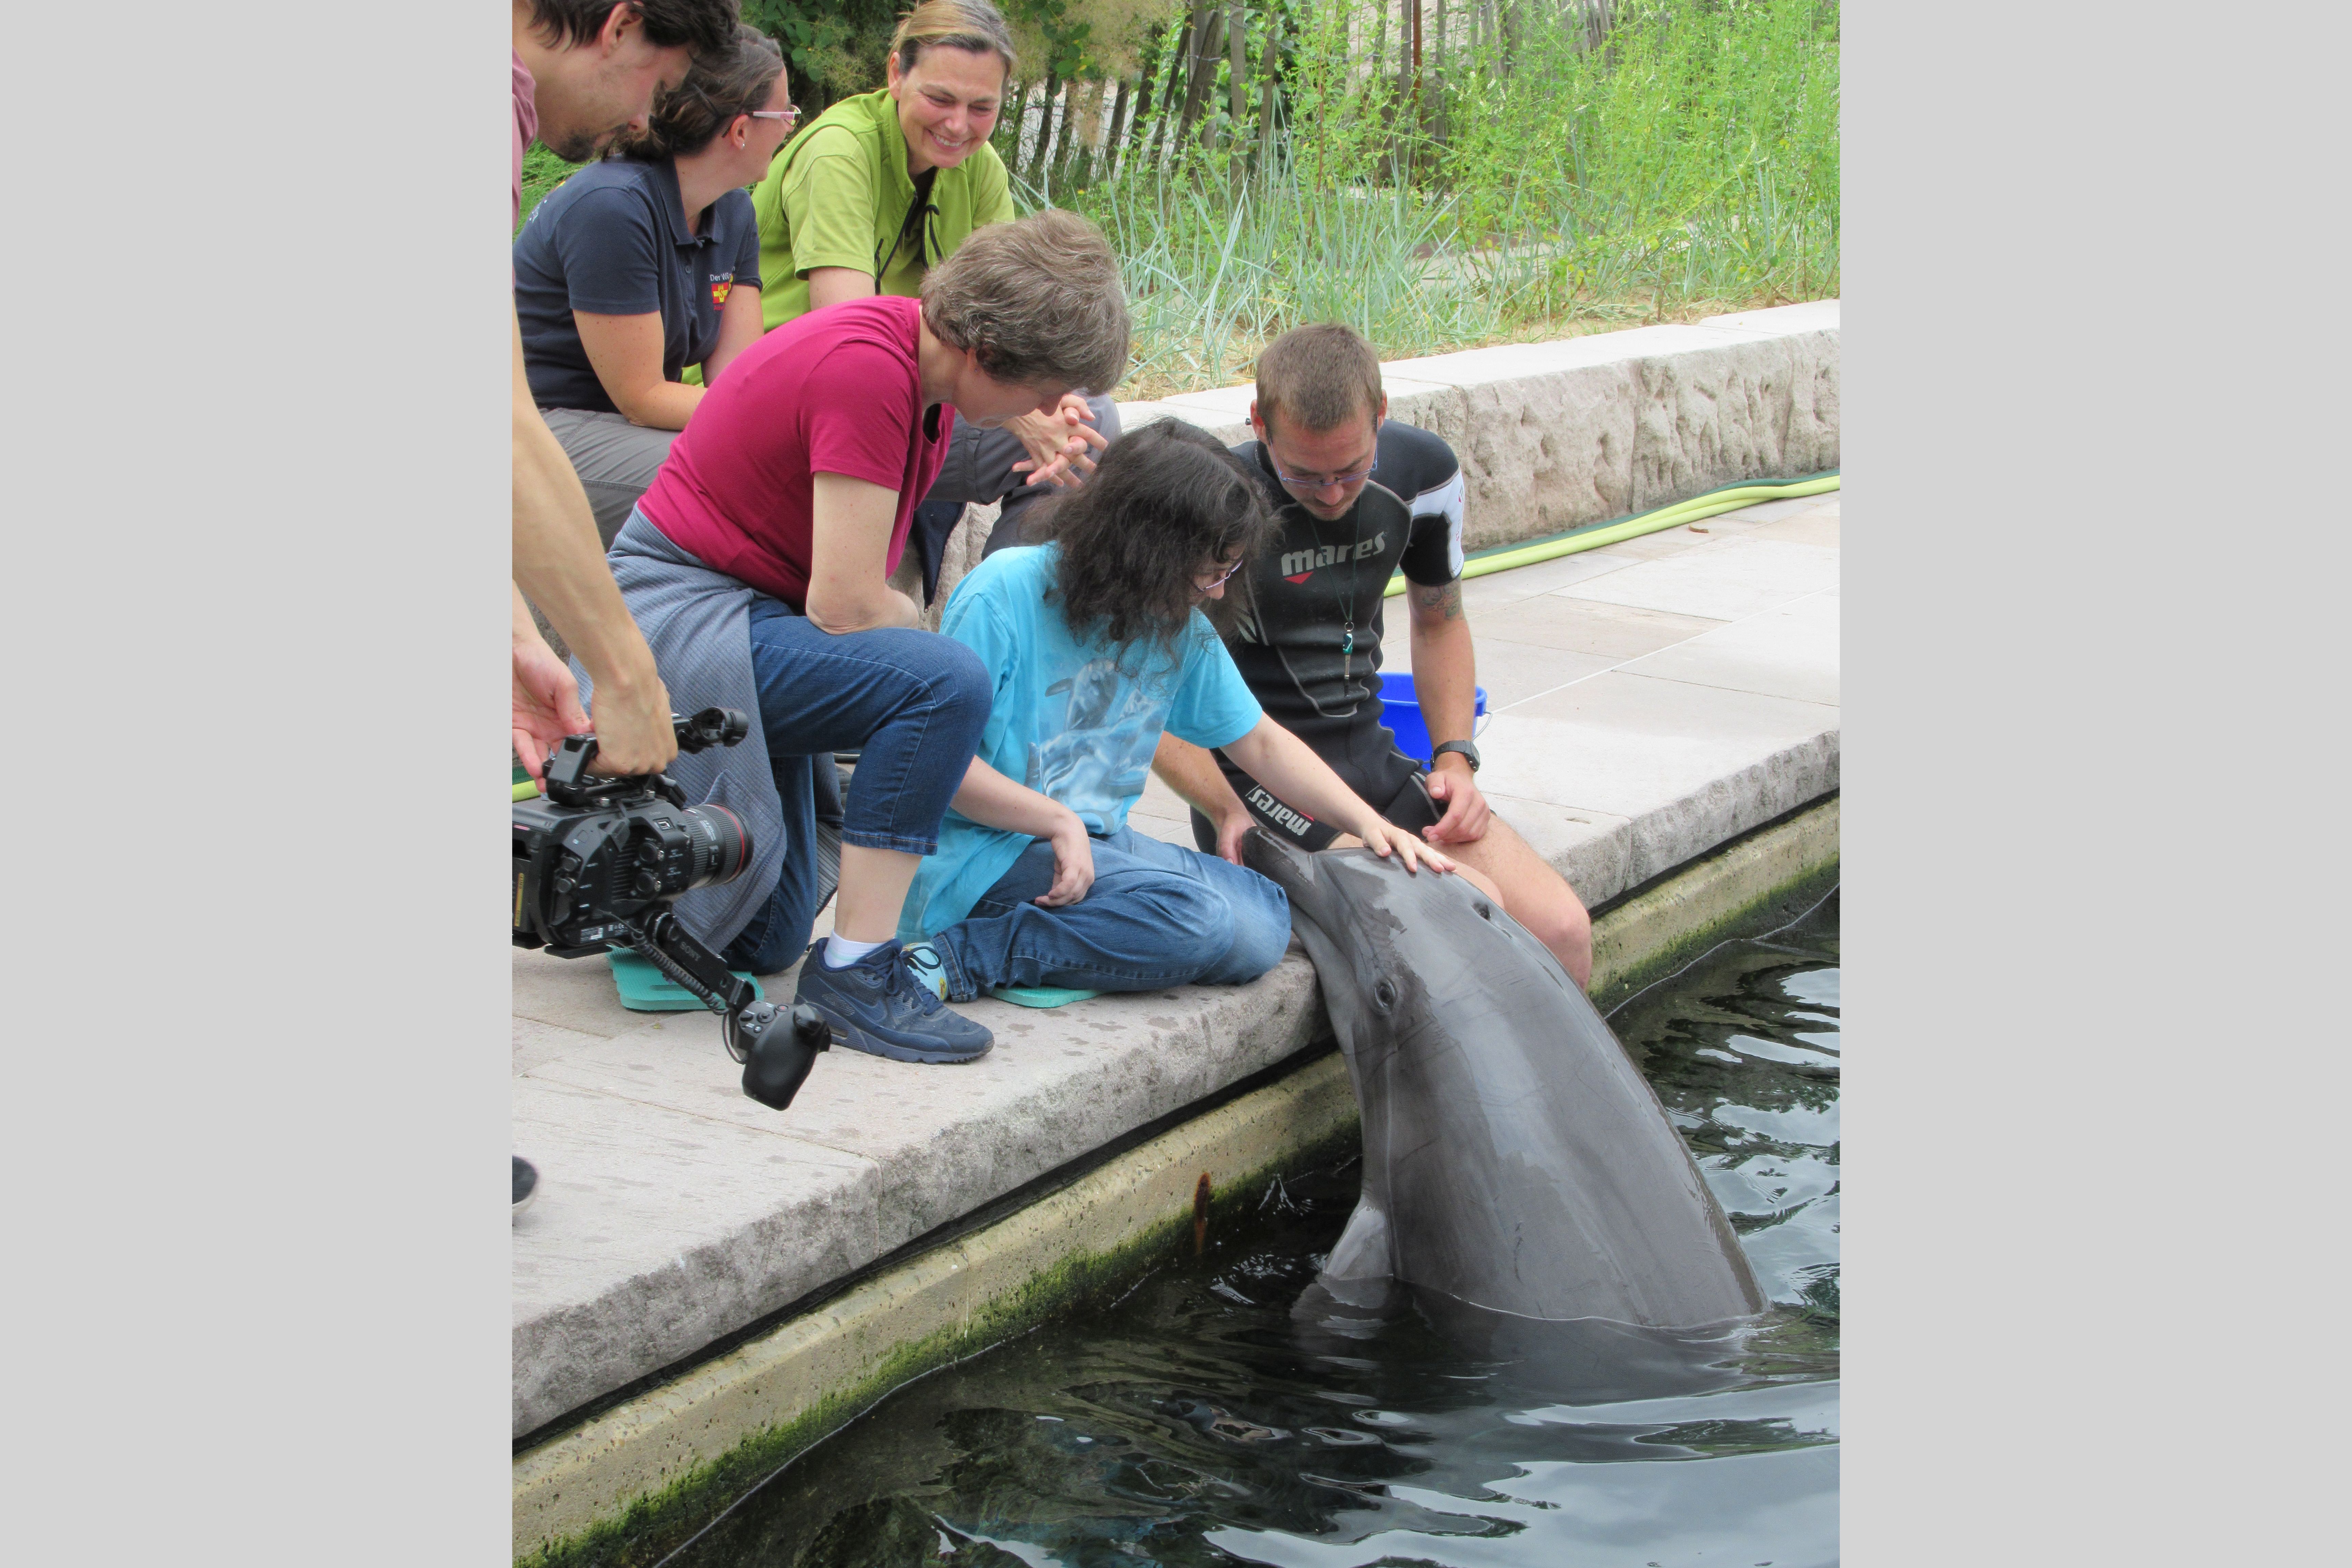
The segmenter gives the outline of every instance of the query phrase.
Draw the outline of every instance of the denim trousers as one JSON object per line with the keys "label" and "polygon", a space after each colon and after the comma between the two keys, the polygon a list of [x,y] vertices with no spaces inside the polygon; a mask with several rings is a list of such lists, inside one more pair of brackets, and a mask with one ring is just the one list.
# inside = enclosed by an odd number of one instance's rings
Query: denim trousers
{"label": "denim trousers", "polygon": [[807,946],[819,891],[814,847],[814,756],[843,750],[862,752],[843,810],[841,843],[920,855],[932,853],[943,815],[964,777],[990,713],[993,683],[974,652],[949,637],[907,627],[829,635],[780,602],[761,595],[750,607],[750,641],[761,725],[786,825],[786,853],[778,888],[721,954],[730,966],[767,974],[790,965]]}
{"label": "denim trousers", "polygon": [[1124,828],[1090,841],[1096,877],[1086,897],[1075,904],[1048,909],[1031,901],[1052,885],[1055,861],[1050,841],[1034,839],[964,919],[929,939],[944,962],[951,999],[965,1002],[996,985],[1054,986],[1132,993],[1188,984],[1234,984],[1255,979],[1280,960],[1291,934],[1286,897],[1277,886],[1252,870]]}

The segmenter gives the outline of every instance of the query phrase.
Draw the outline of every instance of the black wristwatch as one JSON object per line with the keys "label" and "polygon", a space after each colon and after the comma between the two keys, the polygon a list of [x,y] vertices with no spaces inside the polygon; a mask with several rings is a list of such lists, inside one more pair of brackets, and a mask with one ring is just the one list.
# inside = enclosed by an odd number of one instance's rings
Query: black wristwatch
{"label": "black wristwatch", "polygon": [[1474,774],[1479,769],[1481,762],[1479,753],[1473,742],[1466,740],[1457,740],[1439,743],[1433,749],[1432,755],[1432,764],[1433,769],[1436,757],[1450,752],[1458,753],[1465,757]]}

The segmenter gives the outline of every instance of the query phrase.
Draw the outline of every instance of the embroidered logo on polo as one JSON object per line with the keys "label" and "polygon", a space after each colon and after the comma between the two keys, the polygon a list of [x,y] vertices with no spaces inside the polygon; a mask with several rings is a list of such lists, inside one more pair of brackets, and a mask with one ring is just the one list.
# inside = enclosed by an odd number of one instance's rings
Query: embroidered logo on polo
{"label": "embroidered logo on polo", "polygon": [[709,276],[711,298],[714,308],[723,308],[731,288],[732,275],[731,271]]}
{"label": "embroidered logo on polo", "polygon": [[1280,574],[1294,584],[1304,583],[1315,571],[1327,566],[1373,558],[1381,554],[1385,547],[1385,534],[1383,531],[1369,540],[1354,545],[1323,545],[1313,549],[1284,552],[1279,561]]}

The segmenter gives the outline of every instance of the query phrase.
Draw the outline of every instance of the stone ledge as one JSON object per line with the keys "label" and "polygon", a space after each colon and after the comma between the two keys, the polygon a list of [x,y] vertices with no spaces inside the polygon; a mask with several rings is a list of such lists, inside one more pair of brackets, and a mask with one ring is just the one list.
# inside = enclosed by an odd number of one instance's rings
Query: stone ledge
{"label": "stone ledge", "polygon": [[[773,1113],[741,1096],[708,1014],[676,1014],[650,1024],[619,1014],[617,1033],[592,1035],[571,1015],[539,1021],[573,1028],[572,1048],[515,1080],[516,1146],[597,1151],[603,1168],[569,1168],[515,1228],[512,1430],[519,1436],[677,1361],[919,1237],[1099,1146],[1295,1055],[1323,1028],[1312,968],[1295,948],[1273,972],[1245,988],[1185,987],[1034,1012],[985,1000],[966,1010],[998,1033],[997,1049],[970,1067],[913,1068],[846,1051],[830,1052],[790,1110]],[[1531,843],[1595,905],[1837,787],[1838,737],[1834,729],[1788,746],[1652,811],[1623,818],[1591,814],[1581,836],[1568,818],[1521,818]],[[601,965],[519,953],[516,960],[586,992],[575,1003],[616,1015]],[[772,993],[789,994],[790,974],[771,982]]]}
{"label": "stone ledge", "polygon": [[[514,1468],[514,1550],[519,1557],[611,1527],[681,1533],[727,1493],[740,1490],[851,1417],[866,1403],[930,1367],[984,1349],[1101,1285],[1114,1285],[1179,1233],[1193,1208],[1195,1184],[1205,1175],[1225,1205],[1262,1185],[1267,1174],[1352,1128],[1356,1110],[1340,1058],[1328,1054],[1223,1107],[1178,1125],[997,1222],[887,1268],[819,1306],[518,1458]],[[1836,862],[1840,808],[1834,800],[1773,825],[1639,895],[1596,921],[1595,994],[1615,994],[1645,980],[1787,889]]]}

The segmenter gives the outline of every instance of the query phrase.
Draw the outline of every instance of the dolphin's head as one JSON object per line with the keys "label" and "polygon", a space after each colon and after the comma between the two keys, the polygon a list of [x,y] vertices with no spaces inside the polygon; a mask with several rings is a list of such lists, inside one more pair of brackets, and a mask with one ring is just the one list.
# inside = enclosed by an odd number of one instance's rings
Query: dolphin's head
{"label": "dolphin's head", "polygon": [[1344,964],[1352,984],[1344,989],[1382,1023],[1391,1023],[1413,1004],[1431,981],[1451,977],[1474,962],[1467,948],[1455,952],[1473,928],[1496,921],[1498,912],[1482,892],[1460,876],[1409,870],[1362,847],[1309,853],[1255,827],[1244,839],[1244,863],[1283,889],[1294,910],[1328,939],[1328,957],[1308,943],[1319,967],[1333,960]]}

